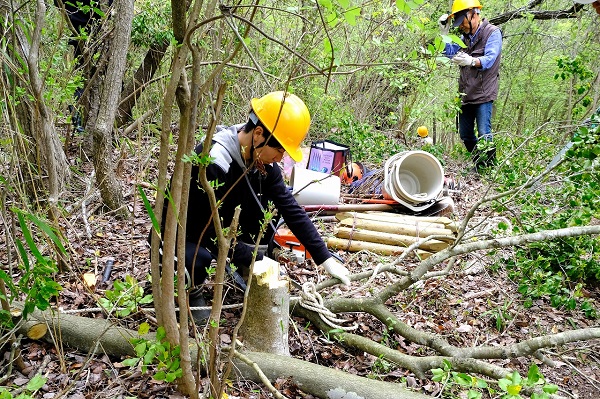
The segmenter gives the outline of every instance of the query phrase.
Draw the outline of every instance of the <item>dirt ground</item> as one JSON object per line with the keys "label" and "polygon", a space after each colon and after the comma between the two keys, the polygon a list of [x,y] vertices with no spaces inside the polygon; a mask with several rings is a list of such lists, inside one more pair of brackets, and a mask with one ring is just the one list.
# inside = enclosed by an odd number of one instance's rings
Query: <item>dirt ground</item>
{"label": "dirt ground", "polygon": [[[421,285],[400,294],[389,304],[404,322],[417,329],[440,334],[452,344],[468,347],[482,345],[506,345],[539,335],[599,325],[597,321],[585,318],[582,313],[552,308],[547,300],[539,300],[530,308],[526,308],[515,284],[508,279],[501,263],[502,255],[495,259],[473,256],[462,258],[456,267],[462,270],[468,263],[470,272],[451,274],[444,278],[427,280]],[[86,203],[85,214],[81,206],[72,209],[64,222],[72,259],[71,270],[57,277],[64,288],[56,305],[87,317],[106,318],[102,312],[86,310],[97,307],[97,299],[114,286],[113,282],[129,275],[137,279],[148,293],[149,249],[146,243],[150,222],[143,205],[135,192],[135,184],[148,178],[140,175],[134,160],[124,159],[121,170],[132,218],[118,221],[112,214],[102,210],[98,196],[93,194]],[[150,375],[123,365],[121,359],[99,355],[92,358],[68,348],[59,348],[43,342],[20,338],[19,345],[27,365],[25,370],[8,369],[12,352],[5,346],[0,361],[0,378],[16,397],[33,376],[40,373],[49,379],[37,396],[45,398],[102,398],[125,397],[150,398],[179,398],[172,386],[153,380]],[[467,397],[455,391],[441,396],[439,384],[430,380],[418,380],[413,374],[365,353],[350,349],[329,341],[299,319],[294,319],[289,339],[290,349],[294,357],[364,376],[401,383],[420,392],[439,397]],[[531,362],[535,362],[549,382],[559,385],[563,396],[584,399],[600,398],[600,340],[548,349],[543,354],[554,362],[553,368],[537,359],[520,358],[495,361],[497,365],[518,370],[525,376]],[[466,172],[466,165],[446,166],[446,174],[460,184],[459,193],[454,194],[456,218],[461,219],[483,190],[485,179]],[[356,333],[387,344],[407,354],[428,354],[421,347],[385,330],[380,322],[365,314],[347,315],[360,326]],[[228,389],[229,398],[272,398],[264,387],[249,381],[237,381]],[[352,272],[359,272],[381,261],[381,257],[367,254],[340,253]],[[115,261],[108,283],[99,283],[92,289],[87,288],[81,277],[86,272],[93,272],[100,279],[109,258]],[[319,278],[313,264],[289,265],[289,275],[299,281]],[[240,315],[240,310],[224,311],[225,322],[221,337],[226,344]],[[311,398],[283,379],[275,384],[288,398]],[[152,322],[152,318],[141,312],[113,322],[135,329],[141,320]],[[232,287],[226,298],[227,303],[239,303],[242,295]],[[590,288],[590,296],[598,299],[598,289]],[[0,248],[6,248],[5,235],[1,234]],[[81,191],[85,190],[86,183],[82,182]]]}

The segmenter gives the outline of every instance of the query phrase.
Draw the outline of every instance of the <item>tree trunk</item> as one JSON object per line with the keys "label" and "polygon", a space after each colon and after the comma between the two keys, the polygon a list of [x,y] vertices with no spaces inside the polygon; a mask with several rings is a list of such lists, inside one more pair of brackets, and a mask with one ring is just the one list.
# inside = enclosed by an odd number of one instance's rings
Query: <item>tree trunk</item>
{"label": "tree trunk", "polygon": [[101,98],[97,118],[94,124],[90,129],[94,142],[94,166],[96,171],[97,181],[104,204],[112,210],[117,210],[120,215],[125,216],[128,212],[123,206],[123,199],[121,187],[116,177],[113,158],[112,135],[126,63],[127,51],[129,45],[133,12],[133,0],[124,0],[116,2],[113,37],[110,44],[107,48],[108,54],[108,60],[106,74],[102,83],[100,93]]}
{"label": "tree trunk", "polygon": [[116,125],[121,126],[131,120],[132,116],[132,110],[147,85],[154,75],[160,64],[170,44],[169,41],[162,41],[151,45],[142,62],[130,82],[126,84],[121,94],[121,98],[118,110],[117,109]]}
{"label": "tree trunk", "polygon": [[[43,1],[36,1],[36,21],[34,31],[26,33],[17,27],[28,25],[26,24],[13,23],[17,28],[9,32],[14,32],[15,49],[18,53],[12,55],[17,59],[25,60],[27,64],[27,75],[22,77],[24,79],[13,79],[13,82],[27,81],[31,87],[26,91],[32,94],[33,100],[29,100],[28,96],[23,96],[17,106],[16,116],[23,133],[33,140],[24,140],[22,145],[18,147],[20,153],[24,156],[20,159],[28,159],[39,167],[39,179],[46,179],[45,186],[48,192],[48,199],[51,206],[55,206],[69,176],[69,167],[60,139],[55,131],[53,118],[50,111],[47,107],[43,97],[44,83],[40,75],[39,66],[39,52],[41,41],[43,23],[46,16],[46,8]],[[29,193],[36,198],[39,193]],[[31,142],[35,143],[31,147],[27,144]]]}

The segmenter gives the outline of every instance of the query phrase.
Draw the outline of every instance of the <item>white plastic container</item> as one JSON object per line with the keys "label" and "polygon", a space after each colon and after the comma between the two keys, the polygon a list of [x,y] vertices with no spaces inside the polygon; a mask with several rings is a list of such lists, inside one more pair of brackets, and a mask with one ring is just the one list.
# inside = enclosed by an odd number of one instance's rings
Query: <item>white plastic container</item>
{"label": "white plastic container", "polygon": [[425,209],[433,204],[434,200],[438,198],[443,189],[444,171],[439,161],[433,155],[424,151],[416,150],[414,151],[404,151],[393,156],[386,161],[384,169],[384,195],[402,204],[415,211]]}
{"label": "white plastic container", "polygon": [[298,166],[294,166],[290,179],[290,183],[293,188],[292,193],[297,201],[301,205],[334,205],[338,204],[340,199],[341,183],[340,177],[335,175],[323,173],[306,169]]}

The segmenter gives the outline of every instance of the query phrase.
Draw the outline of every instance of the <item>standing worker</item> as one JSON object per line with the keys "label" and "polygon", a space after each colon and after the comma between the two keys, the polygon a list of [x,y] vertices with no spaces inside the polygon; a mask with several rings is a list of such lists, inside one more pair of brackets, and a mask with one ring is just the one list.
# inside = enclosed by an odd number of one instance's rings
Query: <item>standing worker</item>
{"label": "standing worker", "polygon": [[[451,22],[452,27],[458,27],[462,34],[461,38],[466,45],[465,50],[455,43],[446,44],[445,55],[451,58],[452,62],[460,67],[459,92],[463,95],[461,101],[461,111],[459,117],[459,134],[467,150],[472,154],[477,169],[491,165],[495,162],[496,154],[495,146],[487,146],[484,155],[477,150],[477,141],[482,139],[491,143],[493,139],[491,124],[493,101],[497,99],[498,91],[499,70],[501,57],[502,35],[498,27],[481,18],[480,14],[482,6],[478,0],[455,0],[452,6],[452,13],[442,15],[438,20],[441,33],[447,35],[449,31]],[[478,135],[475,134],[475,120],[477,124]]]}
{"label": "standing worker", "polygon": [[[236,268],[247,271],[251,263],[255,240],[260,230],[264,216],[263,211],[272,203],[293,233],[312,256],[313,260],[328,273],[346,285],[350,284],[348,269],[333,257],[304,210],[296,201],[284,183],[281,170],[277,164],[287,152],[294,161],[302,160],[300,146],[309,130],[310,114],[304,102],[294,94],[277,91],[251,100],[249,116],[247,123],[227,127],[219,126],[213,138],[210,155],[213,159],[206,171],[208,180],[215,182],[215,196],[220,203],[219,214],[225,227],[230,225],[236,208],[241,207],[239,222],[240,234],[229,254],[230,261]],[[195,165],[192,169],[186,229],[186,267],[192,278],[192,286],[202,284],[206,278],[211,261],[217,257],[216,233],[214,229],[208,197],[198,180],[199,167]],[[263,246],[257,257],[257,261],[269,255],[265,247],[272,245],[275,232],[271,224],[265,233],[262,242]],[[197,290],[190,293],[190,306],[203,306],[207,303]],[[192,314],[197,321],[207,318],[210,312],[193,310]],[[194,149],[197,154],[201,154],[203,147],[202,143]],[[165,214],[169,201],[165,201]]]}

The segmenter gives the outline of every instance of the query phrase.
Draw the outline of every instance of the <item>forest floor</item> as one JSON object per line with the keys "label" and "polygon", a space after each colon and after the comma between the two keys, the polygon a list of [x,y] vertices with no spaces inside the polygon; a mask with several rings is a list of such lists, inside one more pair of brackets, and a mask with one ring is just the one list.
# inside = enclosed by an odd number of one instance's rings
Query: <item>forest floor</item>
{"label": "forest floor", "polygon": [[[457,266],[463,271],[468,263],[470,272],[451,274],[443,278],[428,280],[418,287],[402,293],[393,299],[396,311],[404,322],[417,329],[440,334],[453,344],[466,347],[482,345],[500,346],[518,342],[536,336],[598,325],[596,320],[588,319],[580,312],[553,308],[547,299],[537,300],[530,309],[523,306],[523,299],[498,258],[470,256],[463,258]],[[132,216],[126,220],[120,220],[102,210],[98,196],[92,189],[83,213],[81,205],[72,209],[64,224],[72,257],[71,270],[58,277],[63,289],[58,299],[58,306],[86,317],[105,318],[103,313],[89,310],[98,306],[97,301],[116,280],[124,280],[126,275],[132,276],[149,292],[149,250],[146,240],[150,226],[148,215],[135,190],[135,184],[150,178],[140,175],[136,160],[121,159],[120,171],[127,193],[128,207]],[[49,398],[63,397],[72,399],[128,397],[147,398],[179,398],[172,385],[153,380],[150,374],[142,374],[139,368],[130,368],[122,364],[123,359],[98,355],[88,362],[85,353],[23,338],[19,343],[28,369],[18,371],[13,369],[3,382],[16,396],[36,373],[49,378],[36,397]],[[289,342],[291,354],[295,357],[362,376],[401,383],[423,393],[439,397],[466,397],[464,391],[447,389],[442,396],[440,384],[429,380],[419,380],[411,373],[363,352],[352,350],[331,341],[299,319],[293,319]],[[600,341],[596,340],[550,349],[543,354],[554,361],[554,368],[535,359],[523,358],[494,361],[497,365],[517,370],[524,376],[532,361],[536,363],[547,380],[563,389],[562,395],[583,399],[596,399],[600,397]],[[460,192],[454,196],[456,217],[460,220],[485,189],[487,179],[464,171],[469,168],[463,164],[448,164],[445,173],[460,183]],[[357,333],[412,355],[427,354],[422,348],[389,331],[378,321],[367,314],[348,315],[359,327]],[[229,398],[265,398],[272,397],[265,388],[250,381],[236,381],[228,390]],[[366,254],[340,253],[352,272],[358,272],[382,261],[382,257]],[[301,282],[320,278],[312,264],[288,265],[289,276]],[[94,272],[99,281],[109,258],[115,261],[108,283],[99,283],[91,289],[82,280],[83,273]],[[240,310],[228,310],[223,313],[224,322],[221,337],[224,344],[231,339],[231,333],[240,316]],[[151,313],[140,312],[113,322],[135,330],[141,321],[154,322]],[[312,398],[283,380],[274,384],[289,398]],[[239,291],[232,287],[226,293],[226,303],[238,303],[243,299]],[[0,361],[0,375],[7,373],[10,351],[6,350]],[[600,295],[599,289],[587,287],[589,295],[597,300]],[[88,191],[88,183],[82,178],[81,191]],[[0,248],[6,247],[3,234]]]}

